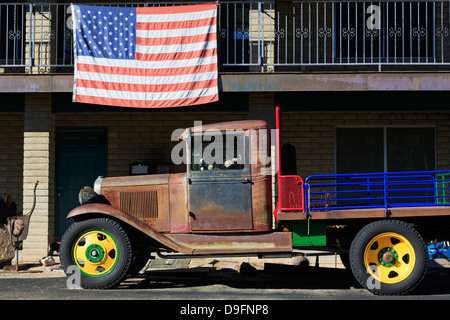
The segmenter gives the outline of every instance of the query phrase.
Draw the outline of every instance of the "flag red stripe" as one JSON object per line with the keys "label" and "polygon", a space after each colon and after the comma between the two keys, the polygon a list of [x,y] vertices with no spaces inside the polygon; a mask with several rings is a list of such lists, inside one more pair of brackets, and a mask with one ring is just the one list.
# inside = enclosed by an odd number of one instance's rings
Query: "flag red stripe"
{"label": "flag red stripe", "polygon": [[187,67],[173,68],[169,68],[147,69],[143,68],[121,67],[104,66],[100,65],[87,64],[79,63],[77,66],[77,71],[92,72],[96,73],[111,74],[123,75],[140,76],[150,76],[154,77],[159,76],[164,76],[185,75],[189,74],[209,72],[217,70],[217,64],[215,63],[203,65],[199,65]]}
{"label": "flag red stripe", "polygon": [[180,60],[209,57],[216,55],[216,48],[212,48],[212,49],[187,52],[179,52],[159,54],[147,54],[136,52],[135,57],[136,60],[147,61],[159,61],[176,60]]}
{"label": "flag red stripe", "polygon": [[208,18],[193,20],[182,21],[164,22],[136,22],[136,30],[160,30],[194,28],[202,27],[206,26],[215,25],[216,23],[216,17],[211,17],[213,18]]}
{"label": "flag red stripe", "polygon": [[136,45],[151,46],[169,45],[182,44],[186,44],[202,42],[209,41],[217,41],[217,36],[215,31],[206,35],[204,34],[192,36],[173,37],[163,38],[146,38],[136,37]]}
{"label": "flag red stripe", "polygon": [[212,95],[195,98],[191,98],[171,100],[152,101],[146,100],[133,100],[121,99],[107,98],[88,96],[80,95],[76,95],[75,102],[96,104],[105,105],[128,107],[147,108],[160,108],[178,106],[186,106],[193,105],[210,103],[218,101],[218,94]]}
{"label": "flag red stripe", "polygon": [[136,10],[137,14],[143,15],[150,14],[167,14],[182,13],[195,12],[206,11],[214,9],[218,5],[215,3],[207,3],[205,4],[199,4],[183,6],[176,6],[154,7],[137,7]]}
{"label": "flag red stripe", "polygon": [[80,87],[118,91],[145,92],[164,92],[183,91],[201,89],[205,88],[209,88],[217,86],[217,79],[213,79],[201,81],[184,83],[168,84],[155,85],[145,84],[119,83],[92,80],[78,79],[77,82],[77,86]]}

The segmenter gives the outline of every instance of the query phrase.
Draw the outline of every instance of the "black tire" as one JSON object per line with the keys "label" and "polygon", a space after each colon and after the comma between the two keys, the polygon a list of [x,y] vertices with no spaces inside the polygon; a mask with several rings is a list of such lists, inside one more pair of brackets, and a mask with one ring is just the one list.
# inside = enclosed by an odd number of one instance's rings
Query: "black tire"
{"label": "black tire", "polygon": [[381,220],[369,224],[362,228],[357,234],[352,242],[349,255],[351,269],[357,281],[365,288],[371,292],[378,295],[402,295],[409,292],[419,285],[426,273],[428,265],[428,257],[426,244],[416,229],[403,221],[393,220]]}
{"label": "black tire", "polygon": [[[113,220],[106,218],[96,218],[75,222],[71,225],[64,234],[61,241],[60,252],[61,265],[64,271],[68,274],[67,268],[72,265],[77,265],[81,272],[80,287],[87,289],[105,289],[113,287],[119,284],[126,276],[129,270],[132,259],[132,248],[129,238],[119,223]],[[83,247],[86,251],[85,256],[76,253],[82,251]],[[82,240],[89,236],[94,241]],[[89,257],[93,257],[95,262],[88,262]],[[99,252],[104,246],[106,250]],[[81,258],[75,259],[76,256],[81,256]],[[107,239],[109,244],[104,244]],[[112,249],[108,251],[108,245]],[[106,265],[106,261],[111,264]],[[98,241],[94,240],[96,236]]]}
{"label": "black tire", "polygon": [[352,271],[351,270],[350,261],[349,257],[349,253],[340,253],[340,258],[342,263],[346,270]]}

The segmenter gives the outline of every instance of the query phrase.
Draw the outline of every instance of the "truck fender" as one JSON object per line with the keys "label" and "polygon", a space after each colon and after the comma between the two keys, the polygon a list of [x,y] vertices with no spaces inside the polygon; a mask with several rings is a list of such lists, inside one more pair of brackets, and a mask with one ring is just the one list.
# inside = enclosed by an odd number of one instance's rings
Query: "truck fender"
{"label": "truck fender", "polygon": [[129,225],[142,232],[156,241],[173,250],[181,253],[192,254],[192,249],[177,243],[163,235],[153,228],[142,221],[128,214],[121,210],[106,204],[96,203],[92,203],[79,206],[70,211],[66,218],[69,219],[91,214],[102,214],[111,216]]}

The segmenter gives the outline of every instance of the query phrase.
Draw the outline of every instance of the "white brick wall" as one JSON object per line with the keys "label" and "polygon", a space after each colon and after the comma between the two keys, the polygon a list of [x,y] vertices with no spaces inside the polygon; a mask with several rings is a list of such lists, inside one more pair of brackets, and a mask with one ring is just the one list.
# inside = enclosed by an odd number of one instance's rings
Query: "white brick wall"
{"label": "white brick wall", "polygon": [[37,189],[37,195],[36,206],[30,221],[30,227],[27,239],[24,241],[23,250],[23,260],[27,261],[31,260],[33,261],[47,255],[48,243],[53,239],[54,219],[54,164],[55,160],[54,115],[51,111],[51,94],[30,94],[26,96],[24,123],[23,154],[23,203],[24,213],[26,213],[31,209],[33,202],[33,195],[34,183],[37,179],[40,183]]}

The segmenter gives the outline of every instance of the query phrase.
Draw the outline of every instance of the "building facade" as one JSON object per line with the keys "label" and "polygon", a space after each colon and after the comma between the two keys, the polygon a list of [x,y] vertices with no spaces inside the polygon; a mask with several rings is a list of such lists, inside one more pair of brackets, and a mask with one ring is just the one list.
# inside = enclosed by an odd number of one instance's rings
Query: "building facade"
{"label": "building facade", "polygon": [[[177,142],[170,138],[175,129],[192,126],[196,120],[205,123],[250,119],[264,119],[274,128],[274,107],[279,106],[282,113],[282,142],[290,145],[295,162],[288,170],[302,176],[331,173],[422,170],[448,170],[450,165],[450,105],[448,98],[450,91],[450,4],[448,0],[432,1],[406,0],[368,2],[307,0],[303,1],[218,1],[219,102],[201,106],[165,109],[134,109],[72,103],[73,65],[70,3],[62,1],[18,1],[0,5],[0,95],[2,99],[0,137],[4,144],[0,157],[0,196],[10,195],[24,213],[32,207],[34,181],[39,180],[36,209],[31,219],[29,234],[23,245],[23,260],[33,260],[46,256],[50,241],[60,237],[68,225],[64,215],[78,204],[78,191],[85,185],[92,185],[97,175],[116,176],[131,174],[133,166],[141,164],[149,165],[151,172],[179,172],[185,168],[171,164],[170,150]],[[98,1],[98,5],[150,6],[157,5],[175,5],[170,2],[121,2],[111,1]]]}

